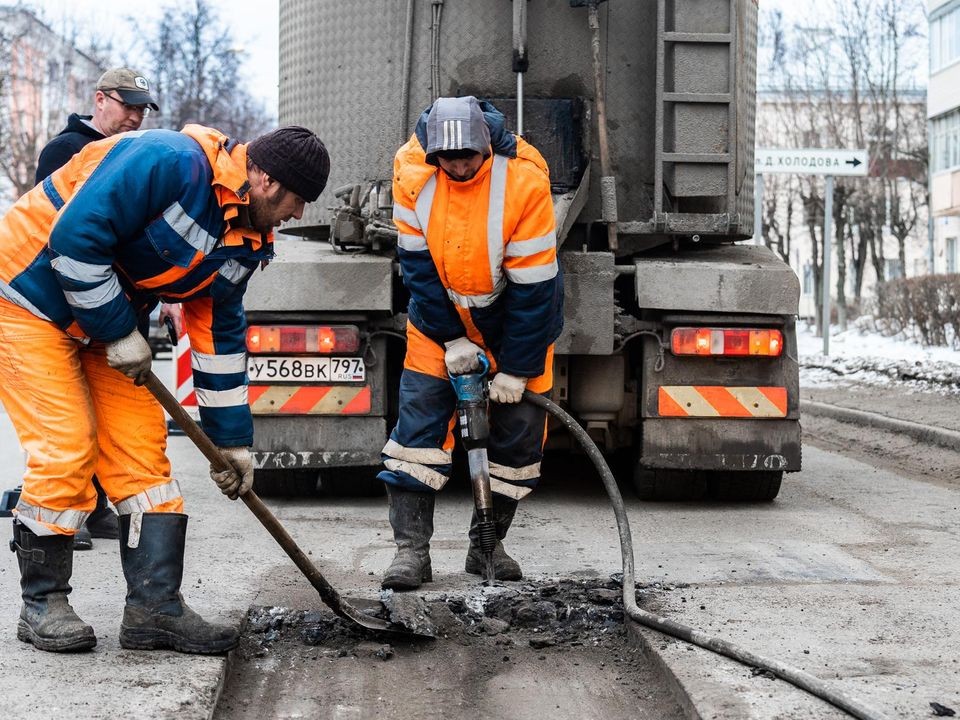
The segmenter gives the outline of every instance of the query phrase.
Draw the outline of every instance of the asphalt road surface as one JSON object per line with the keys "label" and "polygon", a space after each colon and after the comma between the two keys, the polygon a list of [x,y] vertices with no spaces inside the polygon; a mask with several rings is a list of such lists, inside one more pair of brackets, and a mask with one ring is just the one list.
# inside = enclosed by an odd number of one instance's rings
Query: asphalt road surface
{"label": "asphalt road surface", "polygon": [[[883,710],[891,718],[931,717],[930,701],[960,710],[960,667],[954,647],[960,624],[956,608],[960,547],[957,526],[960,455],[883,433],[807,418],[803,472],[786,477],[778,500],[768,505],[641,503],[624,490],[633,532],[643,603],[653,610],[800,667]],[[42,653],[14,639],[19,592],[15,555],[0,552],[0,638],[0,675],[5,717],[47,718],[54,714],[79,718],[210,717],[225,682],[219,717],[279,716],[290,717],[301,711],[291,693],[322,695],[309,714],[321,718],[363,717],[353,698],[384,695],[408,678],[403,697],[414,697],[425,682],[452,708],[461,699],[491,713],[534,707],[554,717],[593,717],[588,710],[636,703],[636,715],[675,717],[674,699],[663,695],[663,678],[640,661],[625,637],[613,637],[606,646],[533,647],[528,641],[533,630],[472,636],[459,645],[395,649],[388,660],[377,656],[380,646],[358,641],[348,655],[332,657],[303,641],[303,622],[264,646],[263,656],[236,654],[232,676],[224,659],[123,651],[116,642],[124,592],[115,543],[101,540],[88,553],[76,553],[72,603],[99,634],[97,649],[81,656]],[[194,608],[215,619],[249,626],[249,607],[307,613],[323,610],[317,595],[245,508],[222,498],[207,478],[206,463],[184,437],[173,437],[168,448],[191,513],[183,593]],[[522,505],[507,542],[534,589],[566,580],[601,585],[620,569],[619,547],[611,508],[587,465],[561,463],[541,489]],[[350,595],[377,598],[379,574],[393,556],[384,498],[311,498],[268,501],[278,516],[337,588]],[[684,705],[715,718],[838,718],[844,715],[797,690],[701,650],[643,631]],[[462,572],[471,497],[463,486],[445,491],[439,500],[433,550],[434,578],[427,598],[466,597],[476,590],[477,579]],[[0,412],[0,486],[16,484],[23,459],[7,417]],[[237,677],[248,677],[248,704],[236,686]],[[431,717],[425,701],[408,717]],[[512,661],[491,667],[502,647]],[[294,657],[292,674],[283,674],[283,657]],[[539,704],[545,695],[556,699],[554,707]]]}

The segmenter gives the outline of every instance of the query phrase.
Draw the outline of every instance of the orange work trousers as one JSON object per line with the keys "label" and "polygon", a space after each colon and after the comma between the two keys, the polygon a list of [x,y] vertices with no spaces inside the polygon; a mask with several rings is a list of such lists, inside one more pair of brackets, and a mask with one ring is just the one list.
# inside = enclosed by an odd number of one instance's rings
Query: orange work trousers
{"label": "orange work trousers", "polygon": [[97,503],[92,479],[95,473],[105,493],[123,515],[133,512],[183,512],[183,499],[176,481],[170,476],[170,463],[166,456],[166,425],[162,408],[146,388],[134,386],[133,380],[107,365],[104,344],[81,345],[53,324],[0,297],[0,401],[8,413],[28,458],[20,501],[15,511],[18,519],[39,535],[76,533]]}

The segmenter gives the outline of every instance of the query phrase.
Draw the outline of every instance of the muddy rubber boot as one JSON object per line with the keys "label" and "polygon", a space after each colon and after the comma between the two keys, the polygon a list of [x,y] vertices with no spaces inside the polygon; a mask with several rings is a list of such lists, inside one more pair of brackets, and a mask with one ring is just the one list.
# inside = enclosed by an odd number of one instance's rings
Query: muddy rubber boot
{"label": "muddy rubber boot", "polygon": [[84,526],[93,538],[110,539],[119,539],[119,526],[117,514],[109,507],[106,495],[95,477],[93,483],[97,490],[97,505],[88,518]]}
{"label": "muddy rubber boot", "polygon": [[68,535],[38,536],[21,523],[13,521],[14,539],[11,547],[17,554],[20,569],[23,605],[18,623],[17,638],[22,641],[30,643],[41,650],[53,652],[71,652],[91,649],[98,643],[93,628],[78,617],[66,598],[72,589],[69,583],[72,573],[73,537]]}
{"label": "muddy rubber boot", "polygon": [[[518,563],[506,553],[502,543],[512,522],[519,502],[498,494],[493,494],[493,513],[497,531],[498,540],[493,553],[494,571],[495,579],[499,580],[514,581],[522,579],[522,572]],[[469,532],[470,544],[465,564],[465,571],[471,574],[484,575],[485,561],[479,546],[478,517],[474,509]]]}
{"label": "muddy rubber boot", "polygon": [[145,650],[169,648],[180,652],[199,654],[222,654],[234,648],[239,643],[239,634],[235,628],[209,623],[187,606],[180,593],[187,522],[186,514],[168,513],[145,513],[137,517],[142,521],[138,538],[134,538],[135,547],[129,547],[132,515],[120,516],[120,555],[128,589],[119,639],[122,648]]}
{"label": "muddy rubber boot", "polygon": [[433,533],[433,518],[436,494],[416,492],[396,488],[388,485],[387,489],[389,500],[389,518],[394,534],[394,540],[398,549],[392,562],[384,574],[381,588],[401,591],[417,589],[424,582],[432,582],[432,570],[429,552],[429,542]]}

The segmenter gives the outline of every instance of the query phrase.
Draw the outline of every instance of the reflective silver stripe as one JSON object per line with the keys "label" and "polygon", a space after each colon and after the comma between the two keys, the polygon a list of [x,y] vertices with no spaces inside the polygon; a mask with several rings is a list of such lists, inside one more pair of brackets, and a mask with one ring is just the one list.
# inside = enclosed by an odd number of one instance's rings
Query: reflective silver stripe
{"label": "reflective silver stripe", "polygon": [[36,534],[40,536],[47,536],[57,534],[44,524],[53,525],[63,529],[78,530],[87,519],[90,513],[76,510],[53,510],[30,504],[21,499],[16,507],[17,520],[25,524]]}
{"label": "reflective silver stripe", "polygon": [[439,448],[411,448],[401,445],[390,438],[383,449],[382,453],[398,460],[402,460],[420,464],[439,465],[450,464],[452,460],[452,453]]}
{"label": "reflective silver stripe", "polygon": [[192,349],[192,369],[213,374],[227,374],[246,371],[246,353],[222,354],[204,354]]}
{"label": "reflective silver stripe", "polygon": [[498,294],[497,288],[503,283],[504,229],[504,215],[508,158],[501,155],[494,155],[491,172],[488,207],[487,230],[488,250],[491,280],[494,292]]}
{"label": "reflective silver stripe", "polygon": [[420,235],[407,234],[403,233],[399,233],[398,238],[398,243],[399,247],[407,251],[414,252],[427,250],[428,248],[425,238]]}
{"label": "reflective silver stripe", "polygon": [[486,307],[494,303],[501,293],[506,285],[506,283],[503,279],[499,287],[492,293],[477,295],[462,295],[448,288],[447,291],[448,296],[453,303],[462,307],[467,308],[475,307],[478,308]]}
{"label": "reflective silver stripe", "polygon": [[415,211],[398,203],[394,203],[393,210],[393,216],[395,220],[400,220],[415,229],[421,229],[421,225],[418,219]]}
{"label": "reflective silver stripe", "polygon": [[519,500],[525,497],[532,492],[532,488],[513,485],[504,482],[491,477],[490,482],[491,491],[514,499]]}
{"label": "reflective silver stripe", "polygon": [[0,297],[27,310],[41,319],[49,321],[51,320],[46,314],[42,312],[21,294],[15,290],[8,284],[0,280]]}
{"label": "reflective silver stripe", "polygon": [[435,490],[439,490],[445,485],[449,478],[434,470],[424,465],[397,460],[392,459],[384,460],[384,466],[389,470],[396,472],[403,472],[407,474]]}
{"label": "reflective silver stripe", "polygon": [[175,202],[163,213],[163,217],[170,227],[187,242],[190,246],[206,255],[212,250],[218,239],[209,233],[193,219],[179,203]]}
{"label": "reflective silver stripe", "polygon": [[523,240],[512,240],[507,244],[505,252],[505,257],[527,257],[556,247],[556,235],[554,230],[549,233],[540,237]]}
{"label": "reflective silver stripe", "polygon": [[117,503],[116,507],[119,514],[124,515],[147,512],[158,506],[181,497],[182,493],[178,481],[172,478],[167,482],[144,490]]}
{"label": "reflective silver stripe", "polygon": [[507,481],[525,481],[539,478],[541,473],[541,463],[539,462],[517,468],[490,462],[489,465],[491,475]]}
{"label": "reflective silver stripe", "polygon": [[220,267],[219,274],[233,284],[237,285],[252,272],[250,268],[246,267],[238,261],[234,259],[230,259]]}
{"label": "reflective silver stripe", "polygon": [[91,309],[100,307],[108,303],[123,292],[115,273],[108,280],[101,285],[89,290],[75,291],[63,291],[67,301],[73,308],[84,309]]}
{"label": "reflective silver stripe", "polygon": [[110,264],[103,265],[87,263],[64,256],[60,256],[51,260],[51,265],[54,270],[61,275],[76,281],[93,283],[105,280],[114,272]]}
{"label": "reflective silver stripe", "polygon": [[437,183],[436,173],[427,180],[418,196],[416,203],[416,214],[423,233],[424,237],[428,237],[428,226]]}
{"label": "reflective silver stripe", "polygon": [[210,408],[223,407],[233,407],[248,404],[248,393],[246,385],[242,385],[235,388],[224,390],[211,390],[194,387],[199,406]]}
{"label": "reflective silver stripe", "polygon": [[518,269],[505,268],[507,278],[512,282],[520,284],[531,284],[548,280],[556,277],[558,270],[558,266],[555,259],[553,262],[546,265]]}

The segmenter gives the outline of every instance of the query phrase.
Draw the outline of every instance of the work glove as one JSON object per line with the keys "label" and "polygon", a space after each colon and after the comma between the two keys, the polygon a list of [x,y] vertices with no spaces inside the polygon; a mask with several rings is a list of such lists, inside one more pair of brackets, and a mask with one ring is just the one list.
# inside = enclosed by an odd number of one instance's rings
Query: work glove
{"label": "work glove", "polygon": [[133,378],[136,385],[143,385],[146,381],[151,369],[152,353],[148,343],[138,330],[134,330],[128,336],[106,343],[106,358],[109,366],[119,371],[128,377]]}
{"label": "work glove", "polygon": [[452,375],[461,375],[477,370],[480,366],[478,354],[482,355],[484,350],[464,336],[444,343],[446,350],[444,359],[447,370]]}
{"label": "work glove", "polygon": [[252,456],[248,447],[223,447],[217,448],[232,467],[230,470],[218,471],[211,463],[210,476],[224,494],[233,500],[249,491],[253,483],[254,470]]}
{"label": "work glove", "polygon": [[490,400],[500,403],[516,403],[520,402],[527,383],[527,378],[519,377],[501,372],[495,375],[489,386],[489,396]]}

